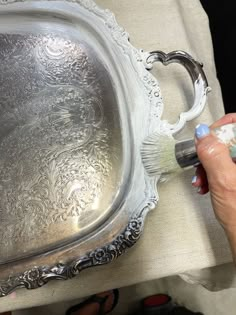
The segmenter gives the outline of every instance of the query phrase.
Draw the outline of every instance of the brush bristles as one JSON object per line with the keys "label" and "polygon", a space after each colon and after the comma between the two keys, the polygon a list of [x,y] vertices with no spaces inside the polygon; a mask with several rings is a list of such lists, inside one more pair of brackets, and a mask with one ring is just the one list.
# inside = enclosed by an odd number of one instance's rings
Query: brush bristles
{"label": "brush bristles", "polygon": [[144,142],[141,149],[142,160],[145,168],[147,172],[150,176],[154,176],[173,173],[177,172],[181,169],[176,159],[175,152],[175,147],[176,141],[172,136],[162,135],[164,134],[155,133],[147,138]]}

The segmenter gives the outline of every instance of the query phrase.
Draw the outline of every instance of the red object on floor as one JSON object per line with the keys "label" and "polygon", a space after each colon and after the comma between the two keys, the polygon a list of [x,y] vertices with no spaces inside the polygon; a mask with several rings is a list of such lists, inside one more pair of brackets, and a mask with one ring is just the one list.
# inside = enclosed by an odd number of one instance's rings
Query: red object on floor
{"label": "red object on floor", "polygon": [[169,303],[171,299],[168,295],[162,294],[157,294],[159,295],[154,295],[146,298],[146,299],[143,300],[143,303],[144,307],[153,307],[163,305]]}

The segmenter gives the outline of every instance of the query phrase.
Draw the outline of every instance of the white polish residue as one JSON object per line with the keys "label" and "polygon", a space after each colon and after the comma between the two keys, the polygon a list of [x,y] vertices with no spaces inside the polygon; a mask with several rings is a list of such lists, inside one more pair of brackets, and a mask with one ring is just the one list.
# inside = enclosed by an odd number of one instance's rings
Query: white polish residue
{"label": "white polish residue", "polygon": [[235,126],[230,124],[221,127],[215,131],[216,134],[219,139],[220,140],[224,143],[227,144],[231,142],[235,137],[235,135],[234,130]]}

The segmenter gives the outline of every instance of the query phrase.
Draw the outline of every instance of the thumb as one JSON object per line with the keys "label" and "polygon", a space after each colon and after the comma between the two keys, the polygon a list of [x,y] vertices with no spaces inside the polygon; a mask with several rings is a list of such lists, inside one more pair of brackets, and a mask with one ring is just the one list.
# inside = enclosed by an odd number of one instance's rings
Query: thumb
{"label": "thumb", "polygon": [[195,131],[196,141],[196,148],[199,159],[203,166],[207,174],[208,180],[214,179],[215,180],[219,179],[226,174],[230,174],[231,171],[235,173],[236,171],[236,167],[230,156],[228,147],[224,144],[212,133],[207,125],[202,124],[197,126]]}

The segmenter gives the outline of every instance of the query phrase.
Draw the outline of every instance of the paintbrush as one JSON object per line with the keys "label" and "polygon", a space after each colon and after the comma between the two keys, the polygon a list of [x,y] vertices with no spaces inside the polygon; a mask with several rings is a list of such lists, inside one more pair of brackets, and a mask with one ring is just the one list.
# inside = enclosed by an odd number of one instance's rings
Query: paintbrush
{"label": "paintbrush", "polygon": [[[182,141],[177,141],[171,136],[164,134],[159,133],[155,133],[148,137],[143,143],[141,150],[142,161],[147,172],[150,176],[155,176],[171,174],[177,173],[182,170],[198,165],[200,163],[196,152],[195,143],[194,139],[190,139]],[[236,160],[236,124],[228,124],[214,129],[210,132],[213,132],[221,142],[228,146],[230,154],[233,160]]]}

